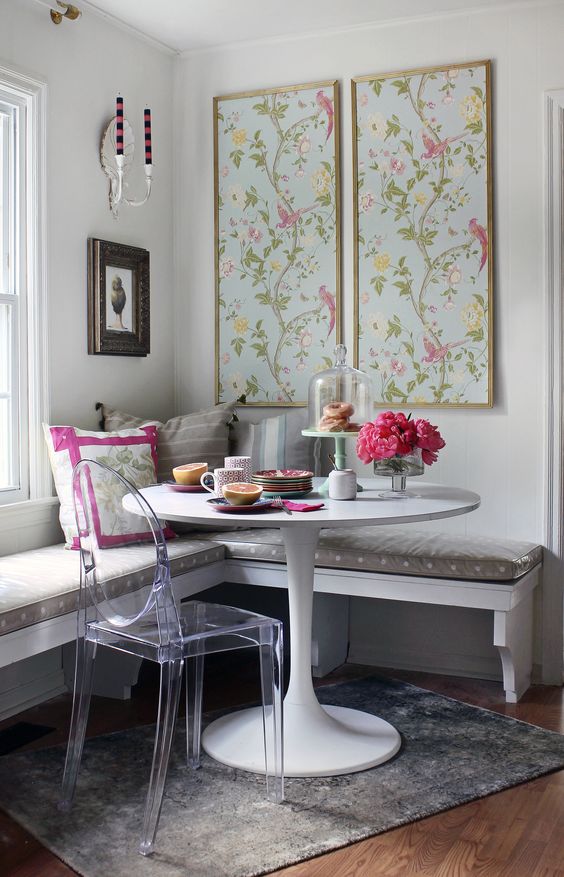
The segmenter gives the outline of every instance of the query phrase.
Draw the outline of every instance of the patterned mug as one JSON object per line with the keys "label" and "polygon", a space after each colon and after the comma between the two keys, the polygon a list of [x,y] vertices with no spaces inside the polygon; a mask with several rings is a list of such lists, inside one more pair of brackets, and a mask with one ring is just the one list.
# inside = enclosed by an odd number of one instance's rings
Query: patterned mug
{"label": "patterned mug", "polygon": [[224,466],[227,469],[243,469],[244,475],[242,481],[247,482],[251,482],[252,468],[251,461],[251,457],[247,456],[231,456],[225,457]]}
{"label": "patterned mug", "polygon": [[[217,468],[212,472],[207,472],[203,473],[200,479],[200,483],[205,489],[214,494],[219,498],[223,498],[223,488],[226,484],[231,483],[241,482],[245,480],[244,475],[244,470],[241,468]],[[213,488],[210,484],[210,480],[213,485]]]}

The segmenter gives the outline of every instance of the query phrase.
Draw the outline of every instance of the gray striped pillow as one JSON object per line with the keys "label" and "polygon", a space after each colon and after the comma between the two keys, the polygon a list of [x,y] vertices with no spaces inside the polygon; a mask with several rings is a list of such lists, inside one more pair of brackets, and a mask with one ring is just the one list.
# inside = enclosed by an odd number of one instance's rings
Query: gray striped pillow
{"label": "gray striped pillow", "polygon": [[268,469],[294,468],[312,471],[317,475],[321,474],[320,455],[321,440],[302,436],[301,431],[308,426],[308,414],[306,408],[294,410],[281,415],[267,418],[257,423],[239,421],[232,424],[231,435],[231,454],[241,456],[250,456],[253,471]]}
{"label": "gray striped pillow", "polygon": [[158,481],[164,481],[172,478],[172,467],[191,462],[206,461],[210,470],[223,465],[225,457],[229,454],[229,422],[232,420],[235,402],[218,405],[198,412],[172,418],[165,423],[136,417],[105,405],[101,406],[104,428],[108,431],[152,425],[156,426],[158,430],[157,450],[158,456]]}

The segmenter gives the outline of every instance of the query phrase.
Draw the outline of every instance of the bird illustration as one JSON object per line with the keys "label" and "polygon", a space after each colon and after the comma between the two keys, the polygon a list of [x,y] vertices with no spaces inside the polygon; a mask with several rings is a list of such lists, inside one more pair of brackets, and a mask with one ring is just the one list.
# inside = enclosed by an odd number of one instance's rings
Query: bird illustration
{"label": "bird illustration", "polygon": [[116,320],[114,325],[112,328],[123,331],[127,331],[127,330],[122,321],[122,315],[126,302],[126,293],[122,284],[121,276],[115,275],[112,281],[111,302],[112,308],[116,315]]}
{"label": "bird illustration", "polygon": [[313,206],[305,208],[299,208],[297,211],[289,212],[282,204],[278,203],[277,208],[281,222],[277,223],[276,227],[282,229],[289,228],[296,223],[303,214],[313,209]]}
{"label": "bird illustration", "polygon": [[435,141],[424,129],[421,134],[426,151],[422,153],[421,157],[427,159],[433,159],[443,154],[449,144],[459,139],[463,136],[462,134],[452,137],[448,137],[441,141]]}
{"label": "bird illustration", "polygon": [[326,112],[328,120],[326,138],[326,142],[327,142],[333,130],[333,124],[334,110],[332,101],[327,97],[322,89],[316,93],[316,102],[320,110]]}
{"label": "bird illustration", "polygon": [[471,235],[476,238],[476,239],[481,246],[481,259],[478,273],[480,273],[486,262],[488,254],[488,237],[485,228],[478,223],[476,218],[472,218],[469,223],[468,229]]}
{"label": "bird illustration", "polygon": [[319,297],[324,305],[328,307],[330,315],[329,327],[327,337],[328,339],[335,325],[336,313],[335,296],[329,292],[327,290],[325,285],[321,285],[319,289]]}
{"label": "bird illustration", "polygon": [[440,361],[445,357],[449,350],[464,343],[464,339],[456,342],[448,342],[447,344],[439,346],[435,345],[427,336],[424,336],[423,341],[424,346],[428,355],[422,358],[423,362],[431,363]]}

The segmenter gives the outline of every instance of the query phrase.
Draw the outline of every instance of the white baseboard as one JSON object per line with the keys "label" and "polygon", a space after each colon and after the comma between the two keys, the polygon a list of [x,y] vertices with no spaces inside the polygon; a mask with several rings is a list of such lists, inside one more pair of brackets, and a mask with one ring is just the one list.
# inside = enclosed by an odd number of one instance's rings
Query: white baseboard
{"label": "white baseboard", "polygon": [[0,711],[0,721],[11,717],[60,694],[68,691],[64,681],[64,675],[61,669],[42,677],[34,679],[6,692],[2,692]]}

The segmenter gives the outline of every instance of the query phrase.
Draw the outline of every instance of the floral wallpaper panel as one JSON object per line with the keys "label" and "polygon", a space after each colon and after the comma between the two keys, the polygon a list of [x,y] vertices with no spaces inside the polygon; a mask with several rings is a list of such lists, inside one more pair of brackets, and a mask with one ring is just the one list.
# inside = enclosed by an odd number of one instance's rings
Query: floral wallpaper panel
{"label": "floral wallpaper panel", "polygon": [[359,367],[372,375],[377,405],[491,406],[490,315],[492,288],[491,241],[490,111],[489,61],[447,68],[361,78],[353,83],[355,154],[356,266],[355,270],[356,320],[355,355]]}
{"label": "floral wallpaper panel", "polygon": [[217,401],[227,401],[244,393],[250,405],[306,405],[309,380],[312,374],[333,364],[334,345],[340,340],[338,123],[338,95],[335,81],[313,84],[214,99],[216,183],[216,343]]}

